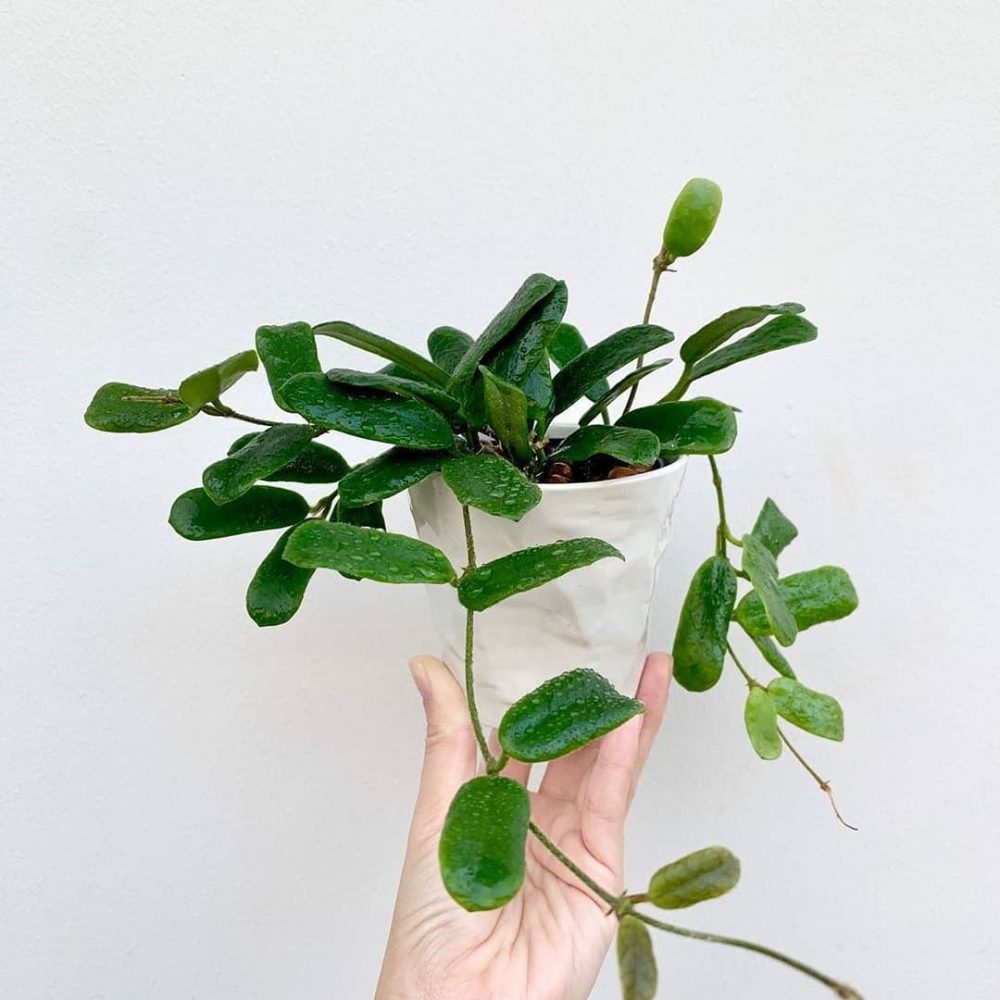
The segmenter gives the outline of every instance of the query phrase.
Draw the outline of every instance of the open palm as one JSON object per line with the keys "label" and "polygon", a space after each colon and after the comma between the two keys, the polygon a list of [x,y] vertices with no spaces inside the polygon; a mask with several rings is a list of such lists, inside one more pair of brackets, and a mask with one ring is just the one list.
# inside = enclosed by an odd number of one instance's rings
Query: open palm
{"label": "open palm", "polygon": [[[376,1000],[581,1000],[588,996],[617,926],[607,907],[533,836],[528,837],[525,880],[521,892],[500,910],[467,914],[445,892],[438,867],[438,841],[450,800],[461,785],[477,773],[476,745],[462,691],[445,666],[435,658],[421,657],[412,662],[413,673],[424,702],[428,725],[425,760],[391,929]],[[532,820],[565,854],[602,887],[616,894],[622,890],[624,820],[638,779],[662,718],[670,676],[670,659],[662,653],[648,657],[637,692],[647,711],[597,742],[548,765],[538,791],[531,795]],[[512,761],[503,774],[523,783],[528,781],[530,766]]]}

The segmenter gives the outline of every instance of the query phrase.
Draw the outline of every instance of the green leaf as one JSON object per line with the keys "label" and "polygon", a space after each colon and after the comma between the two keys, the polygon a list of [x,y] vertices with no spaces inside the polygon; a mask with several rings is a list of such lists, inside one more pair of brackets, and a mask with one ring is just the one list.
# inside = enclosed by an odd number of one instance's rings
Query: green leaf
{"label": "green leaf", "polygon": [[798,529],[781,511],[772,499],[767,498],[755,523],[751,533],[762,542],[775,558],[798,536]]}
{"label": "green leaf", "polygon": [[599,416],[602,410],[606,410],[617,398],[627,392],[648,375],[670,363],[674,359],[667,358],[638,368],[630,372],[596,400],[593,406],[587,409],[578,421],[582,425],[586,425]]}
{"label": "green leaf", "polygon": [[707,376],[732,365],[773,351],[813,341],[817,335],[817,328],[802,316],[791,314],[778,316],[739,340],[707,355],[695,364],[690,375],[691,381]]}
{"label": "green leaf", "polygon": [[488,423],[502,446],[514,457],[523,461],[531,457],[532,449],[529,440],[528,400],[521,389],[501,379],[485,368],[481,368],[483,379],[486,414]]}
{"label": "green leaf", "polygon": [[796,726],[817,736],[836,741],[842,741],[844,736],[843,712],[840,705],[833,697],[807,688],[798,681],[783,677],[773,678],[768,687],[769,694],[779,715]]}
{"label": "green leaf", "polygon": [[704,691],[714,687],[722,673],[727,645],[727,635],[737,591],[737,582],[734,569],[727,559],[714,555],[704,562],[695,572],[683,604],[673,645],[674,677],[688,691]]}
{"label": "green leaf", "polygon": [[739,331],[755,325],[771,315],[798,314],[804,312],[804,306],[797,303],[784,303],[777,305],[747,306],[736,308],[727,312],[705,325],[685,340],[680,349],[681,360],[687,364],[693,364],[725,343]]}
{"label": "green leaf", "polygon": [[428,403],[448,415],[457,413],[459,409],[459,402],[439,388],[424,382],[383,372],[366,372],[347,369],[332,369],[326,372],[327,379],[334,384],[361,389],[374,390],[405,398],[415,398]]}
{"label": "green leaf", "polygon": [[777,726],[777,714],[774,702],[766,689],[756,685],[749,690],[744,710],[745,727],[754,750],[762,759],[771,760],[778,758],[782,751],[782,745]]}
{"label": "green leaf", "polygon": [[616,952],[623,1000],[655,1000],[658,983],[658,975],[651,937],[646,925],[635,916],[627,915],[620,919],[616,939]]}
{"label": "green leaf", "polygon": [[443,388],[448,382],[448,374],[428,359],[405,347],[377,334],[372,333],[346,321],[333,321],[314,326],[314,334],[328,336],[383,358],[398,365],[418,378]]}
{"label": "green leaf", "polygon": [[285,547],[284,558],[302,568],[329,568],[385,583],[452,583],[455,578],[455,571],[443,552],[431,545],[410,537],[344,523],[310,520],[296,528]]}
{"label": "green leaf", "polygon": [[613,426],[596,425],[582,427],[563,440],[551,454],[550,459],[568,462],[582,461],[597,454],[607,455],[631,465],[653,465],[660,455],[660,443],[656,435],[649,431],[639,429]]}
{"label": "green leaf", "polygon": [[501,746],[511,758],[532,763],[552,760],[570,753],[613,730],[644,710],[642,702],[621,695],[604,677],[590,669],[582,668],[564,673],[547,681],[514,703],[504,715],[499,727],[498,737]]}
{"label": "green leaf", "polygon": [[[346,507],[339,500],[335,505],[330,519],[335,522],[343,523],[383,530],[387,529],[383,514],[381,500],[362,507]],[[349,578],[357,580],[357,577],[341,573]]]}
{"label": "green leaf", "polygon": [[579,538],[520,550],[482,565],[464,577],[458,585],[459,600],[464,607],[477,611],[482,611],[516,594],[536,588],[573,570],[587,566],[603,558],[614,557],[624,560],[624,556],[614,547],[602,540],[594,538]]}
{"label": "green leaf", "polygon": [[219,400],[222,394],[245,374],[258,369],[258,358],[256,352],[251,350],[234,355],[221,362],[193,374],[183,380],[178,391],[181,399],[194,409],[199,409],[205,405]]}
{"label": "green leaf", "polygon": [[284,624],[292,618],[301,605],[305,591],[314,571],[295,566],[283,558],[284,548],[293,528],[283,534],[258,568],[249,585],[246,596],[246,606],[248,614],[258,626],[266,627]]}
{"label": "green leaf", "polygon": [[280,389],[291,377],[303,373],[317,373],[321,371],[314,334],[310,323],[296,322],[285,325],[261,326],[256,332],[256,349],[265,370],[274,400],[282,410],[292,411],[281,396]]}
{"label": "green leaf", "polygon": [[[315,484],[324,484],[336,482],[347,472],[350,466],[340,453],[330,447],[311,441],[296,457],[276,471],[261,478],[268,482],[291,482]],[[252,432],[238,438],[229,448],[228,454],[232,455],[260,436],[260,432]]]}
{"label": "green leaf", "polygon": [[659,437],[663,454],[718,454],[729,450],[735,442],[737,429],[735,413],[731,407],[715,399],[700,397],[694,399],[659,403],[630,411],[617,422],[619,426],[638,427],[650,430]]}
{"label": "green leaf", "polygon": [[[577,357],[585,352],[588,346],[577,328],[570,324],[560,323],[549,339],[548,350],[551,358],[559,368],[563,368]],[[587,389],[585,395],[590,399],[596,401],[609,391],[607,379],[601,379]]]}
{"label": "green leaf", "polygon": [[447,455],[441,452],[415,452],[400,448],[392,448],[354,468],[340,480],[338,491],[340,502],[346,507],[363,507],[400,493],[438,470]]}
{"label": "green leaf", "polygon": [[388,394],[334,385],[324,375],[304,374],[292,378],[283,388],[283,396],[292,408],[313,423],[359,437],[420,450],[438,450],[452,447],[454,439],[450,424],[437,410],[420,400],[404,398]]}
{"label": "green leaf", "polygon": [[284,528],[303,520],[308,513],[309,505],[299,494],[277,487],[255,486],[232,502],[220,506],[200,487],[187,491],[174,501],[169,516],[169,523],[179,535],[189,540],[209,540],[247,533]]}
{"label": "green leaf", "polygon": [[479,776],[461,786],[452,801],[446,816],[439,843],[439,863],[444,886],[453,899],[468,911],[492,910],[502,906],[515,896],[523,883],[525,871],[525,843],[530,815],[530,802],[527,790],[517,782],[503,776]]}
{"label": "green leaf", "polygon": [[473,342],[455,368],[447,387],[455,395],[464,400],[481,364],[487,356],[499,347],[508,336],[514,332],[529,313],[555,291],[560,282],[544,274],[533,274],[526,279],[513,297],[489,324],[479,338]]}
{"label": "green leaf", "polygon": [[429,334],[427,342],[428,350],[433,361],[443,370],[451,375],[459,362],[471,346],[474,339],[466,333],[453,327],[447,326],[442,326],[435,329]]}
{"label": "green leaf", "polygon": [[685,185],[673,203],[664,231],[662,248],[673,257],[684,257],[692,254],[702,247],[712,233],[721,210],[722,202],[722,191],[715,182],[702,178],[692,178]]}
{"label": "green leaf", "polygon": [[765,661],[769,664],[781,675],[794,679],[796,675],[789,662],[769,635],[755,635],[750,637]]}
{"label": "green leaf", "polygon": [[[857,594],[846,571],[837,566],[824,566],[783,578],[778,582],[781,598],[790,610],[799,631],[803,631],[815,625],[844,618],[856,609],[858,602]],[[736,618],[751,636],[769,635],[773,631],[760,598],[756,593],[749,593],[740,602],[736,610]]]}
{"label": "green leaf", "polygon": [[484,365],[497,377],[521,389],[529,401],[529,414],[537,420],[544,421],[551,407],[553,398],[552,379],[547,351],[547,341],[557,322],[537,320],[523,327],[523,331],[512,336],[492,355],[488,358]]}
{"label": "green leaf", "polygon": [[742,537],[742,568],[749,578],[754,590],[760,598],[771,631],[780,645],[789,646],[795,639],[798,629],[795,617],[783,598],[778,582],[778,568],[774,557],[767,547],[755,535],[747,534]]}
{"label": "green leaf", "polygon": [[147,388],[119,382],[111,382],[100,387],[85,412],[84,421],[93,429],[116,433],[148,433],[173,427],[190,419],[198,412],[180,399],[177,390]]}
{"label": "green leaf", "polygon": [[483,453],[466,455],[448,460],[441,469],[443,478],[461,504],[473,507],[495,516],[517,521],[540,502],[542,494],[538,486],[528,481],[522,473],[501,457]]}
{"label": "green leaf", "polygon": [[558,372],[553,381],[555,397],[554,413],[562,412],[583,396],[589,388],[641,355],[645,354],[671,341],[674,335],[664,328],[653,325],[641,325],[622,329],[606,338],[575,358]]}
{"label": "green leaf", "polygon": [[714,846],[696,851],[660,868],[651,878],[647,892],[650,902],[663,909],[674,909],[683,908],[724,895],[736,886],[740,876],[740,862],[726,847]]}
{"label": "green leaf", "polygon": [[211,498],[218,504],[226,504],[244,494],[259,480],[283,468],[303,451],[319,431],[311,426],[302,424],[280,424],[256,435],[241,448],[209,466],[203,473],[203,486]]}

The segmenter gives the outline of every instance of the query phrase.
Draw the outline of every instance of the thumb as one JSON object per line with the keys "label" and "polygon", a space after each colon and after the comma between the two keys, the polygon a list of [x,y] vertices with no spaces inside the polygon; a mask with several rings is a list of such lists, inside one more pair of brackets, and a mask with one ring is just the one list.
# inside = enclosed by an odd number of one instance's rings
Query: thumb
{"label": "thumb", "polygon": [[462,784],[476,774],[476,743],[463,691],[444,663],[431,656],[417,656],[410,661],[410,669],[423,702],[427,725],[424,761],[413,823],[413,833],[435,835],[439,833],[452,798]]}

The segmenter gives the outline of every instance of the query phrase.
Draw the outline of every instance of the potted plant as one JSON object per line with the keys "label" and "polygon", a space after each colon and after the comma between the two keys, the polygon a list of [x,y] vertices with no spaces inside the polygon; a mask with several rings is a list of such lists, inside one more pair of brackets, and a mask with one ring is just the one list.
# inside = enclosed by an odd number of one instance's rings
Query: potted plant
{"label": "potted plant", "polygon": [[[750,531],[738,535],[728,522],[717,457],[733,448],[738,413],[721,400],[688,392],[705,378],[739,362],[815,339],[817,330],[797,303],[732,308],[682,341],[674,386],[636,407],[637,392],[672,359],[654,357],[675,335],[650,321],[660,277],[677,261],[697,251],[710,236],[721,208],[721,190],[711,181],[696,178],[683,187],[668,217],[642,320],[588,346],[577,329],[564,321],[568,299],[566,284],[543,274],[531,274],[477,339],[446,325],[431,331],[426,356],[345,321],[260,327],[255,347],[185,377],[176,389],[152,389],[113,381],[99,388],[85,415],[89,426],[111,432],[159,432],[201,415],[254,425],[172,505],[168,522],[183,537],[197,542],[254,531],[277,534],[245,593],[248,613],[261,627],[285,623],[297,612],[314,571],[331,568],[348,578],[427,585],[449,665],[462,682],[486,771],[457,792],[439,845],[443,881],[456,902],[470,910],[499,908],[517,893],[524,875],[524,843],[529,831],[600,897],[620,920],[618,950],[625,998],[652,998],[656,975],[648,927],[729,943],[770,955],[824,983],[842,998],[858,995],[839,981],[760,945],[679,928],[651,916],[645,907],[679,908],[724,894],[736,884],[740,865],[728,849],[710,847],[660,868],[644,892],[616,896],[594,883],[531,822],[528,791],[499,773],[509,759],[540,763],[570,753],[643,711],[631,695],[643,657],[656,572],[666,545],[673,506],[691,456],[706,457],[719,505],[714,550],[694,574],[683,605],[673,647],[675,679],[688,691],[706,691],[717,683],[728,655],[749,685],[744,720],[751,745],[762,759],[775,759],[787,747],[829,795],[829,786],[808,765],[779,725],[778,717],[814,735],[840,741],[844,721],[837,701],[800,683],[783,652],[802,630],[849,615],[858,602],[846,572],[827,566],[781,578],[776,561],[798,531],[770,498]],[[276,420],[239,413],[222,401],[229,387],[261,363],[283,418]],[[332,337],[381,358],[379,370],[322,369],[316,348],[319,337]],[[321,439],[333,430],[386,444],[389,449],[353,467]],[[745,631],[776,676],[765,684],[750,675],[728,641],[732,626]],[[386,531],[381,502],[408,489],[418,538]],[[312,501],[276,482],[317,485],[324,495]],[[487,744],[484,723],[499,724],[499,756]]]}

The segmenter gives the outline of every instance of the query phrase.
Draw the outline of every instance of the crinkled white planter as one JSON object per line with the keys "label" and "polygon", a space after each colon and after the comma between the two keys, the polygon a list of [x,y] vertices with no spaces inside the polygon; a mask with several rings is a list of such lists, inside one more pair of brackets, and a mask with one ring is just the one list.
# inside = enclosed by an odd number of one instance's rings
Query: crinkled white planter
{"label": "crinkled white planter", "polygon": [[[541,485],[543,500],[518,523],[471,510],[477,560],[480,565],[519,549],[584,536],[601,538],[621,550],[626,560],[608,558],[569,573],[538,588],[519,594],[475,615],[474,663],[477,701],[483,723],[495,726],[512,702],[560,672],[580,667],[594,668],[626,695],[633,695],[646,653],[651,604],[659,566],[670,536],[673,507],[685,476],[685,457],[660,469],[630,477],[591,483]],[[438,473],[410,489],[410,506],[419,538],[443,550],[458,569],[467,562],[461,507]],[[443,658],[459,682],[464,684],[465,613],[452,586],[427,587],[434,621],[444,643]]]}

